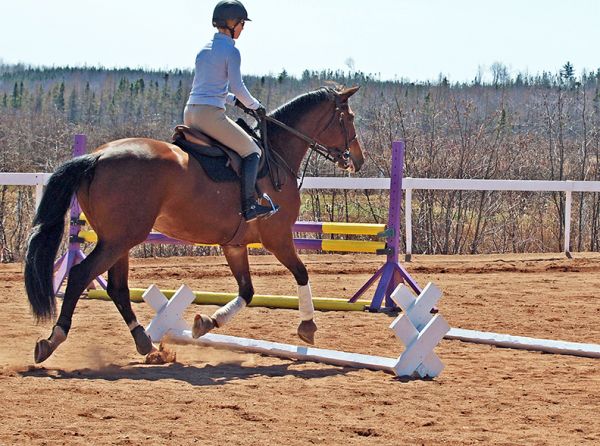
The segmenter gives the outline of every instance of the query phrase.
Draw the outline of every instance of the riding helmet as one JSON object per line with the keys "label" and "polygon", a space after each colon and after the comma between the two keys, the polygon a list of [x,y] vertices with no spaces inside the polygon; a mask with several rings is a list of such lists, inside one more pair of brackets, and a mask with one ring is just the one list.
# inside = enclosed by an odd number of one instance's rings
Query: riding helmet
{"label": "riding helmet", "polygon": [[213,13],[213,26],[220,27],[227,27],[226,20],[251,21],[248,17],[247,11],[241,2],[237,0],[221,0],[216,6]]}

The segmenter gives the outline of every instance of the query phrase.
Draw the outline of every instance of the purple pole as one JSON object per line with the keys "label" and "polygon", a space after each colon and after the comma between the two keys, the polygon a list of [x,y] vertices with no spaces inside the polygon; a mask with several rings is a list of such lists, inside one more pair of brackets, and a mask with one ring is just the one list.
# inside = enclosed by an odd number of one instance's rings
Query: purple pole
{"label": "purple pole", "polygon": [[359,290],[348,302],[354,302],[369,289],[372,284],[379,278],[379,282],[369,308],[370,311],[379,311],[384,300],[386,308],[394,308],[395,306],[390,296],[399,283],[405,281],[416,293],[420,293],[421,289],[399,262],[400,236],[400,216],[402,197],[402,185],[405,143],[401,141],[395,141],[392,145],[392,165],[390,183],[390,201],[387,228],[391,230],[391,234],[387,239],[388,252],[386,262]]}
{"label": "purple pole", "polygon": [[[69,244],[67,252],[56,262],[54,268],[55,272],[53,281],[55,294],[57,293],[72,267],[85,259],[85,255],[81,249],[81,244],[78,237],[81,227],[79,220],[81,210],[75,194],[72,198],[69,216],[70,217],[69,234]],[[74,135],[73,158],[87,154],[86,145],[87,142],[86,135],[80,134]],[[107,289],[107,282],[100,276],[95,279],[102,288]],[[93,281],[89,288],[95,288]]]}
{"label": "purple pole", "polygon": [[402,197],[402,184],[404,160],[404,155],[405,145],[403,141],[395,141],[392,145],[392,165],[390,185],[390,202],[387,227],[393,229],[393,234],[387,239],[388,247],[392,248],[387,257],[387,263],[398,263],[399,256],[400,234],[400,213]]}
{"label": "purple pole", "polygon": [[[69,249],[69,253],[73,252],[77,252],[81,250],[81,244],[77,240],[79,232],[81,229],[81,225],[72,223],[78,221],[81,213],[81,209],[76,197],[76,194],[72,198],[70,210],[70,221],[71,221],[69,233],[70,238]],[[86,154],[86,135],[78,134],[74,136],[73,156],[74,158]]]}

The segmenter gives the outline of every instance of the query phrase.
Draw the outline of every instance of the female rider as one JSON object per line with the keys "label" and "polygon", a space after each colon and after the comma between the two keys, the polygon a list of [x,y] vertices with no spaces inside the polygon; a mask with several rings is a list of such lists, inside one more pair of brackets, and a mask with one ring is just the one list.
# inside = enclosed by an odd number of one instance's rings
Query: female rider
{"label": "female rider", "polygon": [[184,112],[184,124],[200,130],[238,153],[242,158],[241,197],[242,213],[245,220],[249,222],[259,217],[267,217],[278,211],[278,206],[271,207],[258,204],[256,200],[255,187],[261,153],[260,149],[249,135],[233,121],[225,115],[225,103],[232,105],[238,101],[249,109],[257,111],[258,115],[264,117],[265,109],[257,99],[252,96],[243,82],[240,69],[240,52],[235,46],[235,41],[243,31],[245,22],[250,21],[245,7],[238,0],[226,0],[218,2],[214,10],[212,24],[218,31],[210,42],[201,49],[196,58],[193,85]]}

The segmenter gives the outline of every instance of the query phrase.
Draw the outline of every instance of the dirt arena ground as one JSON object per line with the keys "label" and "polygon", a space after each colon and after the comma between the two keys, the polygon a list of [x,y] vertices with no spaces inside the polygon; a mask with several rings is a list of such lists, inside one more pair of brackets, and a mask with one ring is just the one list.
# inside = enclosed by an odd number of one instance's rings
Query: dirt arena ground
{"label": "dirt arena ground", "polygon": [[[77,309],[70,337],[43,366],[33,366],[32,353],[36,338],[49,335],[50,326],[34,326],[25,297],[21,264],[0,265],[0,398],[4,408],[0,417],[0,445],[309,445],[470,445],[599,445],[600,437],[600,360],[497,348],[444,340],[436,350],[447,367],[435,380],[398,379],[385,373],[176,345],[177,363],[165,365],[144,365],[115,307],[109,302],[82,299]],[[576,254],[572,261],[559,254],[485,256],[418,256],[406,267],[422,286],[432,280],[445,291],[439,309],[453,327],[600,344],[600,254]],[[329,312],[317,314],[319,347],[390,356],[397,356],[402,349],[387,326],[392,319],[382,314]],[[153,283],[172,289],[184,282],[196,289],[234,292],[236,288],[222,257],[132,260],[131,286],[144,287]],[[304,255],[316,296],[350,297],[380,265],[382,259],[374,256],[340,255]],[[222,333],[296,344],[297,312],[250,307]],[[257,294],[295,294],[295,285],[291,276],[271,256],[254,256],[251,260]],[[140,321],[147,324],[152,314],[144,304],[134,304]],[[195,307],[185,316],[190,320],[197,309],[212,313],[213,307]]]}

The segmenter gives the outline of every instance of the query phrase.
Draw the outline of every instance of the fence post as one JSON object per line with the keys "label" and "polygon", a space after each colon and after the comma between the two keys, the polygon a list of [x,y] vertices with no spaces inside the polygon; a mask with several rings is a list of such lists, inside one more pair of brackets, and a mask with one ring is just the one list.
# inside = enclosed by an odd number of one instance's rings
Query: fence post
{"label": "fence post", "polygon": [[572,258],[570,250],[570,243],[571,221],[572,199],[572,191],[567,189],[566,194],[564,217],[564,225],[565,229],[564,236],[564,253],[568,258]]}
{"label": "fence post", "polygon": [[36,211],[39,207],[44,191],[45,187],[44,183],[44,179],[41,179],[42,182],[35,185],[35,203]]}
{"label": "fence post", "polygon": [[406,188],[405,193],[405,224],[406,242],[405,261],[410,263],[412,255],[412,188]]}

